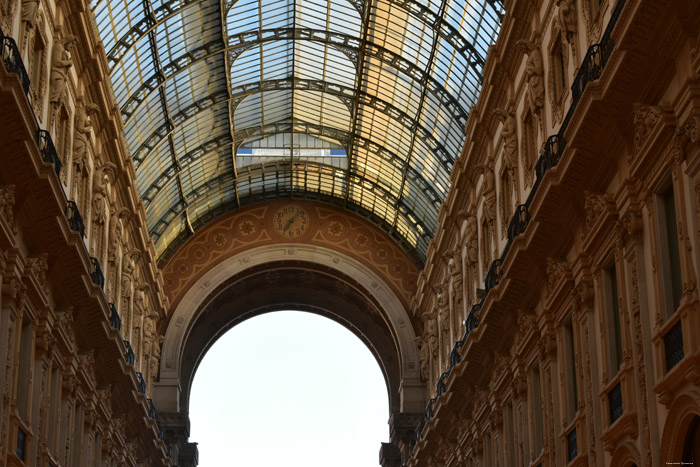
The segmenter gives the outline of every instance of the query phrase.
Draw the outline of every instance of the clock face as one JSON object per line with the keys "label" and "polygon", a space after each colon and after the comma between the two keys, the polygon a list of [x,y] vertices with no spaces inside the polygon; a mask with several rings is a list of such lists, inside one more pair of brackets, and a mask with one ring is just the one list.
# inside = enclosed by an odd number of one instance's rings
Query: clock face
{"label": "clock face", "polygon": [[273,226],[276,232],[286,238],[297,238],[303,235],[309,227],[310,223],[308,214],[301,206],[294,204],[288,204],[278,209],[273,215]]}

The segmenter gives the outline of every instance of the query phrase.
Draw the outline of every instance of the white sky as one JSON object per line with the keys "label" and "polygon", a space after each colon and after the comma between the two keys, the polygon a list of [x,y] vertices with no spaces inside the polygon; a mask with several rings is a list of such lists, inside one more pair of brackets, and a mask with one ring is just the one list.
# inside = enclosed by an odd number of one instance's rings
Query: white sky
{"label": "white sky", "polygon": [[388,420],[389,416],[387,388],[377,362],[365,345],[351,332],[333,321],[310,313],[287,311],[262,315],[239,324],[217,341],[203,359],[194,378],[190,399],[191,441],[199,443],[199,466],[206,467],[361,467],[377,466],[380,445],[389,438]]}

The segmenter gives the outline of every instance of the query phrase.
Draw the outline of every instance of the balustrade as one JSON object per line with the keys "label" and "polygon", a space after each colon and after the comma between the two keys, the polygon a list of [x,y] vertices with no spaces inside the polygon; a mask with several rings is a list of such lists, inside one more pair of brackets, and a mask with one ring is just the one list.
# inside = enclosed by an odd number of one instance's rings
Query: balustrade
{"label": "balustrade", "polygon": [[109,304],[110,314],[109,320],[111,327],[117,330],[118,331],[120,331],[121,327],[121,319],[115,306],[114,303],[110,302]]}
{"label": "balustrade", "polygon": [[146,390],[146,383],[141,372],[136,372],[137,380],[137,389],[139,393],[144,394],[145,394]]}
{"label": "balustrade", "polygon": [[493,261],[488,271],[487,275],[485,279],[485,286],[487,291],[491,289],[496,286],[500,282],[502,275],[502,269],[501,265],[502,261],[498,259]]}
{"label": "balustrade", "polygon": [[127,364],[129,364],[133,365],[135,361],[135,356],[131,345],[129,341],[125,340],[123,340],[123,342],[126,348],[126,350],[124,354],[124,358],[125,358]]}
{"label": "balustrade", "polygon": [[65,215],[68,221],[70,229],[80,233],[81,239],[85,234],[85,226],[83,222],[82,217],[75,202],[69,200],[66,207],[65,211]]}
{"label": "balustrade", "polygon": [[157,415],[156,408],[154,403],[152,399],[149,398],[148,400],[149,410],[148,414],[151,419],[155,419]]}
{"label": "balustrade", "polygon": [[530,216],[527,204],[522,204],[517,207],[515,212],[508,227],[508,238],[509,242],[513,242],[513,239],[524,232],[530,220]]}
{"label": "balustrade", "polygon": [[91,268],[90,275],[93,284],[98,285],[102,288],[104,288],[105,278],[98,260],[94,257],[90,257]]}
{"label": "balustrade", "polygon": [[39,129],[35,135],[35,141],[43,161],[52,164],[57,176],[59,176],[62,164],[55,148],[55,146],[49,132],[45,130]]}
{"label": "balustrade", "polygon": [[24,93],[28,96],[30,87],[30,80],[17,46],[16,41],[12,38],[4,35],[4,34],[0,29],[0,44],[1,50],[0,54],[5,67],[7,71],[18,75]]}

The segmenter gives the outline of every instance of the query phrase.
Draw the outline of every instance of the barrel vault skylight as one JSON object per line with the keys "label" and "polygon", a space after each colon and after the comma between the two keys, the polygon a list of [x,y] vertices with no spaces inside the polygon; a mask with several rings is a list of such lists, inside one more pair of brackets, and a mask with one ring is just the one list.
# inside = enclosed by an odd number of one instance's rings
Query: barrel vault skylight
{"label": "barrel vault skylight", "polygon": [[185,240],[219,215],[253,203],[276,198],[318,199],[360,212],[396,238],[420,263],[437,228],[437,214],[449,188],[449,175],[462,146],[468,113],[478,97],[487,50],[495,41],[504,11],[500,0],[97,0],[92,7],[107,54],[113,90],[123,119],[127,147],[136,167],[138,191],[146,207],[148,227],[161,261],[166,261]]}

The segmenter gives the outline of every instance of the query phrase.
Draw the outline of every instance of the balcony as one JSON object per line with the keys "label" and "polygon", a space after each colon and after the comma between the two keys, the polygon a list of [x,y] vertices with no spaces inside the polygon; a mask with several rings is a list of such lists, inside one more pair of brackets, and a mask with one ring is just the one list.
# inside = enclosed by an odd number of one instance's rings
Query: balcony
{"label": "balcony", "polygon": [[109,320],[111,327],[117,330],[118,331],[120,331],[121,327],[121,319],[114,304],[115,303],[110,302],[109,304],[110,314]]}
{"label": "balcony", "polygon": [[27,96],[30,88],[30,80],[27,72],[25,68],[15,40],[13,38],[5,36],[0,29],[0,42],[1,50],[0,54],[5,67],[7,71],[18,75],[22,88]]}
{"label": "balcony", "polygon": [[550,169],[556,166],[559,162],[566,146],[566,141],[562,135],[553,135],[549,137],[542,150],[541,155],[536,164],[536,175],[538,180],[541,180],[546,172]]}
{"label": "balcony", "polygon": [[82,217],[75,202],[73,201],[67,201],[67,205],[65,211],[65,215],[68,221],[69,226],[71,230],[75,231],[80,233],[81,238],[83,238],[85,234],[85,226],[83,222]]}
{"label": "balcony", "polygon": [[614,27],[625,4],[625,0],[619,0],[612,14],[605,32],[600,43],[590,46],[586,54],[579,70],[572,84],[572,89],[573,107],[577,104],[586,87],[589,82],[597,80],[601,75],[604,68],[613,51],[615,44],[611,37],[612,30]]}
{"label": "balcony", "polygon": [[136,372],[137,380],[137,389],[140,394],[145,394],[146,390],[146,383],[141,372]]}
{"label": "balcony", "polygon": [[149,409],[148,414],[151,419],[155,419],[157,415],[156,408],[154,403],[152,399],[148,399],[148,403]]}
{"label": "balcony", "polygon": [[124,355],[125,360],[127,364],[133,365],[135,361],[135,356],[131,345],[129,341],[125,340],[123,340],[123,342],[126,348]]}
{"label": "balcony", "polygon": [[102,288],[104,288],[105,280],[99,261],[95,257],[90,257],[91,268],[90,272],[90,276],[93,284],[98,285]]}
{"label": "balcony", "polygon": [[530,220],[530,215],[527,204],[520,204],[516,209],[515,213],[512,218],[507,230],[509,242],[513,242],[514,238],[524,233]]}
{"label": "balcony", "polygon": [[41,155],[41,157],[44,162],[52,164],[58,177],[60,174],[62,164],[58,155],[51,137],[48,131],[39,129],[35,135],[35,141]]}
{"label": "balcony", "polygon": [[498,285],[501,280],[503,272],[502,269],[502,260],[498,259],[493,261],[486,276],[485,281],[485,286],[487,291],[493,288]]}

